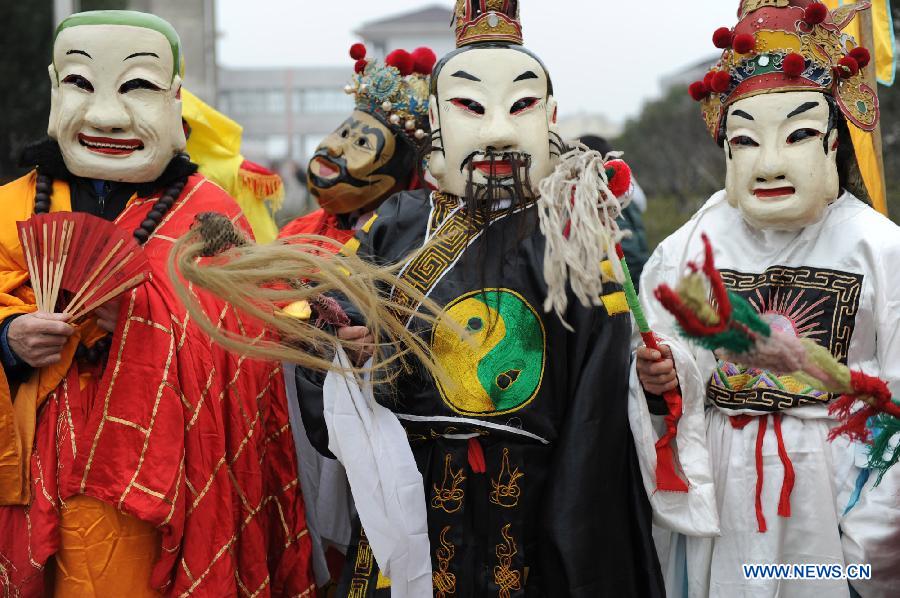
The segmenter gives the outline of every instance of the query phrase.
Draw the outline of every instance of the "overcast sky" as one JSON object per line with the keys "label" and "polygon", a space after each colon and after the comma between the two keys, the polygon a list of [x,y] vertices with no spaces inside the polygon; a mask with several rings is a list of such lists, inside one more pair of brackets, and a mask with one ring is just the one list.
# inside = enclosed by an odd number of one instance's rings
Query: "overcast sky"
{"label": "overcast sky", "polygon": [[[643,102],[659,95],[659,78],[716,53],[710,39],[716,27],[735,24],[738,0],[694,0],[690,2],[667,0],[521,0],[525,45],[542,57],[551,72],[562,116],[582,111],[599,112],[618,122],[638,113]],[[451,8],[451,0],[217,0],[217,17],[220,34],[218,57],[221,66],[244,67],[334,65],[351,67],[346,51],[356,39],[351,32],[365,22],[439,3]]]}

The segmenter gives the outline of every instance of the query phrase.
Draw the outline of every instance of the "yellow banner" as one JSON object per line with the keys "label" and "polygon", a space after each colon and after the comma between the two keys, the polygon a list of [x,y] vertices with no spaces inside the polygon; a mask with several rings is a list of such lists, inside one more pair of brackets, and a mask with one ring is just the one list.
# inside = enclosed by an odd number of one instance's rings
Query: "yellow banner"
{"label": "yellow banner", "polygon": [[[877,80],[884,85],[892,85],[895,77],[895,54],[893,26],[889,0],[870,0],[873,29],[871,36],[872,41],[868,43],[873,58]],[[887,216],[887,208],[884,187],[884,179],[882,163],[879,154],[880,148],[873,133],[866,133],[850,125],[850,131],[862,176],[875,208]],[[857,43],[861,43],[860,28],[860,19],[858,16],[844,31],[853,36]],[[843,4],[854,4],[857,0],[821,0],[832,10]]]}
{"label": "yellow banner", "polygon": [[[892,85],[895,77],[895,55],[893,26],[890,8],[890,0],[868,0],[872,6],[871,10],[873,25],[874,47],[868,49],[872,52],[876,67],[876,75],[879,82],[884,85]],[[860,18],[856,18],[844,31],[855,38],[859,44],[860,39],[859,28]],[[821,0],[832,10],[842,5],[855,4],[857,0]]]}

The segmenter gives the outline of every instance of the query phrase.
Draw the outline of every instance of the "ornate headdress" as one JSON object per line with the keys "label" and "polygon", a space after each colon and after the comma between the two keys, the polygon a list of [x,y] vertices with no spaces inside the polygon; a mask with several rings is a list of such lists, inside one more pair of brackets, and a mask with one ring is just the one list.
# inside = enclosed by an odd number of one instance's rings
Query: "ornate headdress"
{"label": "ornate headdress", "polygon": [[424,47],[419,48],[410,53],[404,50],[397,50],[389,54],[382,63],[377,60],[366,58],[366,47],[358,42],[350,48],[350,57],[356,60],[355,74],[350,84],[345,87],[345,92],[355,96],[356,108],[379,118],[394,130],[418,141],[425,139],[428,129],[428,107],[431,73],[437,58],[431,49]]}
{"label": "ornate headdress", "polygon": [[722,27],[714,32],[713,43],[724,51],[720,60],[703,79],[692,84],[689,89],[691,96],[702,103],[703,116],[711,135],[717,138],[727,107],[738,100],[758,94],[791,91],[819,91],[832,96],[848,121],[864,131],[872,131],[878,122],[879,112],[877,93],[865,82],[863,70],[870,60],[870,53],[843,31],[857,13],[870,7],[870,2],[857,2],[831,11],[822,3],[815,0],[742,0],[738,13],[739,23],[732,29]]}
{"label": "ornate headdress", "polygon": [[455,12],[456,48],[478,43],[491,42],[509,43],[519,45],[523,44],[522,28],[519,18],[519,0],[457,0]]}

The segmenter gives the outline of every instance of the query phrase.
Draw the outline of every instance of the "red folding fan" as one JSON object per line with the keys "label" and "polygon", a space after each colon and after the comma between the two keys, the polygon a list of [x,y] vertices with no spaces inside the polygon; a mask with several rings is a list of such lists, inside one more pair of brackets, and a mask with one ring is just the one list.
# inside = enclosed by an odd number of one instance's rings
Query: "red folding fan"
{"label": "red folding fan", "polygon": [[49,214],[38,214],[26,221],[17,223],[19,237],[25,256],[38,309],[49,312],[57,311],[58,302],[66,306],[61,311],[76,320],[120,294],[139,285],[149,277],[149,263],[141,247],[131,234],[119,228],[112,222],[84,213],[57,212]]}

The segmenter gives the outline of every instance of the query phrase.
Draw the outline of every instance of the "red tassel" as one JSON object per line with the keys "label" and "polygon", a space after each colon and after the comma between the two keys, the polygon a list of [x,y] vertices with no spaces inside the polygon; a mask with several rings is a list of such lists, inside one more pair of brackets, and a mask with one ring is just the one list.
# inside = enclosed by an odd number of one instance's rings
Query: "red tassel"
{"label": "red tassel", "polygon": [[352,60],[358,61],[366,57],[367,51],[365,45],[361,43],[355,43],[350,47],[349,54]]}
{"label": "red tassel", "polygon": [[774,420],[774,426],[778,447],[778,451],[784,470],[784,479],[782,485],[778,509],[778,515],[782,517],[791,517],[791,511],[790,499],[795,481],[795,474],[792,463],[786,450],[781,426],[783,417],[781,413],[778,413],[773,416]]}
{"label": "red tassel", "polygon": [[688,90],[691,97],[696,101],[701,101],[710,95],[710,88],[702,81],[695,81],[689,85]]}
{"label": "red tassel", "polygon": [[708,237],[705,233],[702,235],[705,251],[705,259],[703,270],[709,280],[713,295],[718,305],[718,313],[720,320],[720,328],[715,332],[720,332],[727,328],[727,323],[731,320],[732,312],[732,305],[720,273],[716,268],[712,246]]}
{"label": "red tassel", "polygon": [[755,50],[756,40],[753,35],[744,33],[735,36],[732,41],[732,46],[735,52],[739,54],[747,54]]}
{"label": "red tassel", "polygon": [[[683,414],[683,397],[677,389],[664,393],[663,397],[668,408],[668,414],[665,418],[666,432],[655,444],[657,456],[656,476],[658,490],[676,492],[688,492],[688,485],[676,472],[674,453],[671,444],[677,435],[677,425]],[[646,347],[652,350],[660,351],[660,346],[656,337],[652,332],[640,333]],[[620,243],[616,245],[617,252],[624,260]]]}
{"label": "red tassel", "polygon": [[820,2],[815,2],[806,7],[804,16],[804,20],[808,25],[813,26],[824,22],[829,13],[827,6]]}
{"label": "red tassel", "polygon": [[722,325],[723,320],[718,326],[710,326],[701,321],[695,313],[685,305],[678,294],[667,285],[663,284],[656,289],[654,294],[658,301],[671,313],[675,316],[678,323],[687,335],[695,337],[704,337],[713,335],[723,331],[726,327]]}
{"label": "red tassel", "polygon": [[764,477],[762,455],[762,449],[767,423],[768,416],[758,416],[759,424],[756,445],[755,461],[757,474],[755,506],[756,515],[758,523],[758,531],[764,534],[767,530],[767,525],[765,517],[763,513],[761,501],[761,495],[763,487]]}
{"label": "red tassel", "polygon": [[613,175],[608,177],[608,188],[617,199],[625,195],[631,187],[631,168],[622,160],[617,159],[609,161],[605,165],[608,175],[611,168]]}
{"label": "red tassel", "polygon": [[[829,407],[829,414],[838,419],[841,424],[830,431],[828,438],[832,440],[840,436],[845,436],[851,440],[866,443],[871,442],[871,433],[867,426],[868,419],[881,413],[887,413],[896,417],[900,414],[900,406],[893,403],[890,390],[884,381],[876,377],[867,375],[859,371],[851,371],[851,387],[854,393],[843,395]],[[851,412],[855,402],[863,397],[869,397],[875,405],[866,402],[864,407],[855,412]]]}
{"label": "red tassel", "polygon": [[870,63],[871,59],[871,55],[869,51],[865,48],[860,46],[855,48],[849,52],[849,56],[856,60],[860,68],[864,68]]}
{"label": "red tassel", "polygon": [[688,492],[688,485],[676,472],[674,453],[671,444],[677,434],[677,424],[683,413],[683,400],[681,394],[676,390],[665,392],[663,397],[667,405],[669,413],[665,416],[666,432],[656,443],[657,461],[656,473],[657,481],[657,489],[664,491],[677,492]]}
{"label": "red tassel", "polygon": [[[761,496],[764,478],[762,455],[762,449],[768,415],[763,415],[755,418],[759,420],[756,443],[755,458],[755,462],[757,477],[755,503],[755,508],[758,525],[758,531],[764,534],[767,530],[767,524],[762,509]],[[748,415],[730,416],[730,421],[733,428],[739,430],[743,430],[755,417]]]}
{"label": "red tassel", "polygon": [[486,471],[485,457],[480,443],[476,437],[473,437],[468,440],[468,459],[472,472],[476,474],[484,474]]}

